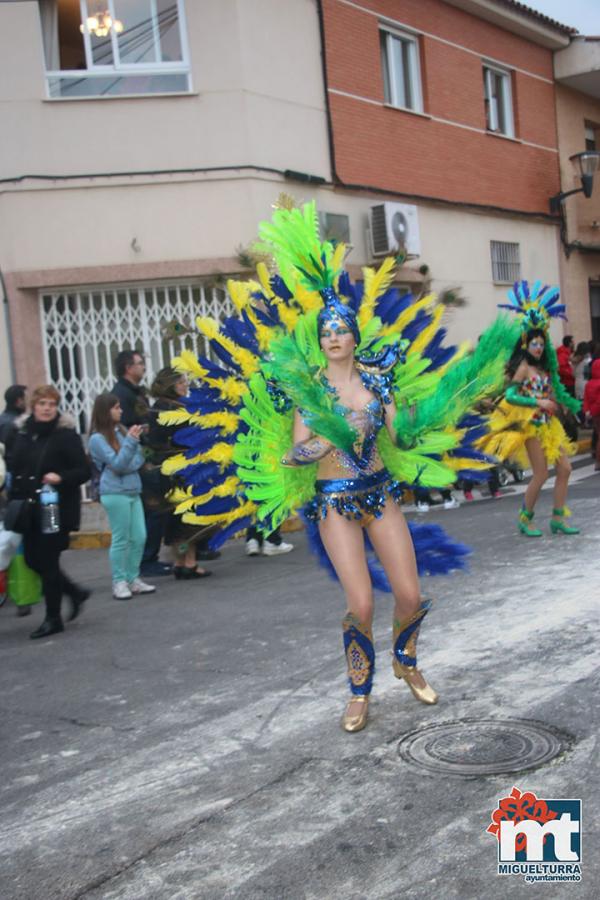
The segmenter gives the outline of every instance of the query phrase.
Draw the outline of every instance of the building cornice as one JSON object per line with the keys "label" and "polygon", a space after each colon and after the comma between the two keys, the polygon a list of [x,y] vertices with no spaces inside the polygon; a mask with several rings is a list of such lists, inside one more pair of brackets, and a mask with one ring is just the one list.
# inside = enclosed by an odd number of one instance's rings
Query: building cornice
{"label": "building cornice", "polygon": [[561,24],[515,0],[445,0],[445,2],[470,14],[521,36],[532,42],[552,50],[558,50],[568,46],[572,36],[577,34],[577,30]]}

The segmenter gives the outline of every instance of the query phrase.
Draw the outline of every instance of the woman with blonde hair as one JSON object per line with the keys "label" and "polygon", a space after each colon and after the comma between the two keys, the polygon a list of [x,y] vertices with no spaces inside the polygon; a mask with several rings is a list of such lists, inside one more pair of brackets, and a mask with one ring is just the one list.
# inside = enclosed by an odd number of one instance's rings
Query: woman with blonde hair
{"label": "woman with blonde hair", "polygon": [[[61,609],[62,593],[69,595],[72,605],[69,620],[76,618],[91,591],[75,584],[60,568],[60,554],[68,547],[70,532],[79,529],[80,513],[80,486],[89,479],[90,471],[81,439],[76,431],[71,417],[59,411],[60,394],[53,385],[42,385],[34,390],[31,399],[31,415],[25,414],[15,422],[15,431],[11,436],[9,453],[11,477],[9,501],[20,501],[21,514],[15,528],[23,533],[25,561],[29,567],[41,575],[47,615],[41,625],[30,636],[33,640],[64,631]],[[58,495],[58,528],[51,533],[45,533],[42,527],[41,509],[38,500],[42,488],[47,485],[55,488]]]}

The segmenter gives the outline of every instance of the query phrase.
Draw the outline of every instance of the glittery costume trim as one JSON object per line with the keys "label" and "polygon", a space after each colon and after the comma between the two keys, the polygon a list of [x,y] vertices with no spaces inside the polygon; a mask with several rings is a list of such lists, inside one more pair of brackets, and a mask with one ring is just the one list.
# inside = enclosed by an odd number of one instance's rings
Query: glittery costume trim
{"label": "glittery costume trim", "polygon": [[375,652],[371,629],[364,625],[353,614],[349,613],[342,620],[344,648],[347,662],[349,684],[352,693],[358,695],[369,695],[371,691],[375,665]]}
{"label": "glittery costume trim", "polygon": [[330,508],[346,518],[366,524],[374,518],[382,517],[388,495],[397,503],[401,501],[403,490],[401,483],[392,479],[387,470],[382,469],[370,475],[354,478],[317,480],[315,484],[316,495],[304,508],[304,515],[311,521],[317,523],[327,515]]}
{"label": "glittery costume trim", "polygon": [[393,625],[393,653],[395,658],[403,665],[416,668],[417,660],[416,644],[420,627],[425,616],[431,607],[432,601],[425,598],[421,603],[420,607],[414,615],[404,622],[395,619]]}

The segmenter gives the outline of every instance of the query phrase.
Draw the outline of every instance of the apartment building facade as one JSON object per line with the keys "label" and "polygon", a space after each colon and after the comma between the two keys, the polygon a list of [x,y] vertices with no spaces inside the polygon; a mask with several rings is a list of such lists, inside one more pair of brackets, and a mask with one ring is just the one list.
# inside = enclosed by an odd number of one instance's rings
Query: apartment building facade
{"label": "apartment building facade", "polygon": [[[555,284],[559,279],[558,221],[548,215],[548,198],[560,188],[552,52],[570,43],[570,30],[509,0],[207,0],[20,0],[0,5],[0,90],[6,139],[0,157],[0,263],[9,311],[0,381],[55,382],[83,424],[93,395],[112,384],[112,356],[126,344],[146,350],[152,372],[182,346],[168,326],[175,318],[191,322],[198,312],[218,315],[227,308],[226,277],[244,272],[243,248],[256,237],[256,229],[281,191],[318,202],[325,234],[350,242],[349,265],[358,268],[403,243],[410,256],[399,282],[420,291],[424,285],[467,301],[447,315],[452,338],[476,338],[515,277],[538,277]],[[86,31],[86,18],[107,12],[119,25],[100,35]]]}
{"label": "apartment building facade", "polygon": [[[576,162],[570,158],[586,150],[600,151],[600,38],[578,37],[564,50],[555,55],[557,114],[561,170],[561,192],[567,192],[581,187],[581,180]],[[575,335],[576,340],[600,340],[600,172],[594,178],[592,197],[587,198],[581,193],[565,198],[562,203],[564,226],[561,230],[560,272],[563,295],[569,311],[568,331]]]}

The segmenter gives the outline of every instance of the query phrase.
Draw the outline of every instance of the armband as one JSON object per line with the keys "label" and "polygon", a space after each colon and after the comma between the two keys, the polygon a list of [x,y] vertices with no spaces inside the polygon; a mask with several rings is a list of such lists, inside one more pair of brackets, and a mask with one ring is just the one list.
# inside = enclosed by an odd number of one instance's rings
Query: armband
{"label": "armband", "polygon": [[317,436],[296,444],[293,447],[281,460],[282,465],[287,466],[297,466],[308,465],[318,461],[330,453],[333,448],[333,444]]}
{"label": "armband", "polygon": [[505,398],[507,402],[513,405],[525,407],[537,407],[538,405],[537,400],[533,397],[527,396],[520,393],[520,383],[511,383],[508,387],[505,394]]}

